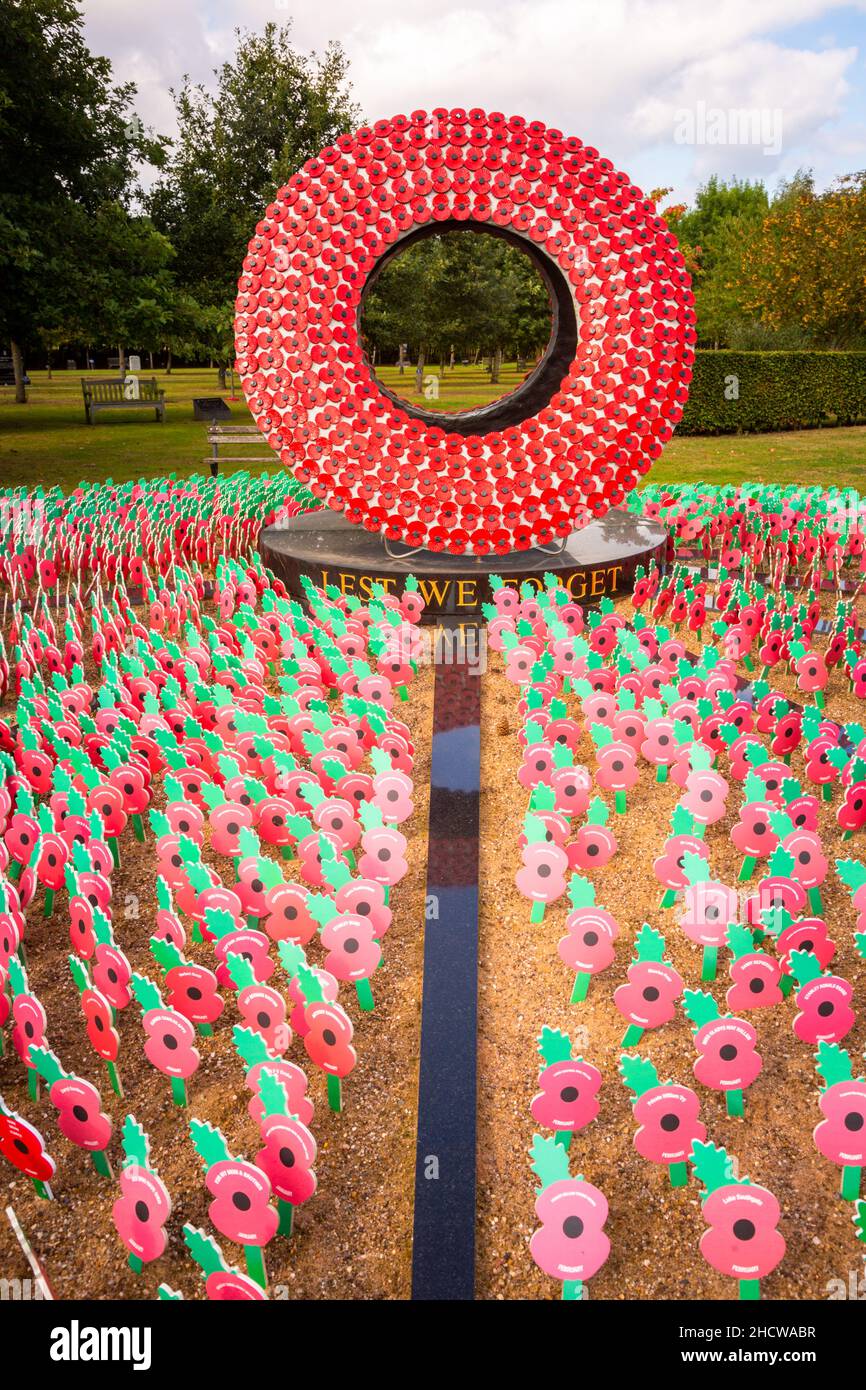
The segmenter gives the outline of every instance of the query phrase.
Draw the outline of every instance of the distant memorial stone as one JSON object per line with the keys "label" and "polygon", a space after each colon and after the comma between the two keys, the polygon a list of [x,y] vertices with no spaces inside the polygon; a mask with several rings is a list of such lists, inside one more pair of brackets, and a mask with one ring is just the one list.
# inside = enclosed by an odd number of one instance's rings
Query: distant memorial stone
{"label": "distant memorial stone", "polygon": [[223,420],[232,418],[230,409],[226,402],[219,397],[211,398],[193,398],[194,419],[199,421],[210,422],[214,420]]}

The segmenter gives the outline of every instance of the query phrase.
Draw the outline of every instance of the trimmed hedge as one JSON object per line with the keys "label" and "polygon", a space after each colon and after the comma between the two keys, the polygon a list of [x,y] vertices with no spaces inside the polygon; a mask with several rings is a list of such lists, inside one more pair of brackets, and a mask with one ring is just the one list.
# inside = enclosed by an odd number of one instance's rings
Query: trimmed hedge
{"label": "trimmed hedge", "polygon": [[[750,352],[697,350],[689,396],[677,434],[710,434],[740,432],[762,432],[863,423],[866,419],[866,352]],[[733,384],[731,378],[737,378],[738,399],[725,399]]]}

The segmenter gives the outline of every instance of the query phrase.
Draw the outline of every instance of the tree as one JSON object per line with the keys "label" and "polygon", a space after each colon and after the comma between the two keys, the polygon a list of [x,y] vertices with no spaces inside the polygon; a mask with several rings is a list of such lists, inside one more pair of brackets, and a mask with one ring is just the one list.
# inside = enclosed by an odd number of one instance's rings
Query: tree
{"label": "tree", "polygon": [[760,235],[744,248],[741,265],[746,304],[760,322],[775,331],[797,326],[808,333],[815,344],[828,348],[858,348],[866,341],[866,170],[840,178],[824,193],[816,193],[811,174],[802,173],[780,187],[760,228]]}
{"label": "tree", "polygon": [[362,329],[369,350],[381,357],[398,355],[400,342],[408,343],[420,366],[436,357],[443,365],[452,350],[468,357],[483,351],[490,354],[492,379],[496,380],[503,352],[508,348],[518,355],[535,355],[550,340],[551,310],[548,290],[526,253],[491,234],[451,231],[432,235],[408,247],[387,264],[367,294],[362,314]]}
{"label": "tree", "polygon": [[350,100],[346,58],[338,44],[330,44],[322,57],[300,53],[291,42],[291,25],[280,27],[270,22],[260,35],[237,30],[237,54],[215,71],[216,89],[213,93],[187,79],[173,95],[180,133],[163,173],[150,192],[147,205],[155,225],[177,249],[175,271],[179,284],[206,310],[217,311],[206,316],[201,347],[225,366],[231,355],[233,303],[244,256],[255,226],[276,192],[302,164],[360,121],[360,111]]}
{"label": "tree", "polygon": [[[130,84],[114,85],[109,60],[90,54],[82,35],[82,16],[73,0],[8,0],[0,33],[0,333],[10,341],[15,372],[16,402],[24,403],[23,352],[48,336],[55,340],[81,312],[75,298],[81,286],[98,273],[102,260],[97,223],[98,217],[128,217],[137,161],[162,162],[163,143],[147,133],[130,108],[136,89]],[[149,235],[148,229],[130,222],[128,232]]]}

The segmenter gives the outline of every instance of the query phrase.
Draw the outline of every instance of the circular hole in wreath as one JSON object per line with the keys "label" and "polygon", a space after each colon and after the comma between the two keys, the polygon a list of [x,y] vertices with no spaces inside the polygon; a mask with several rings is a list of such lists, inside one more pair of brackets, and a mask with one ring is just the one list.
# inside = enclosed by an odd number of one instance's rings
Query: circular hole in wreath
{"label": "circular hole in wreath", "polygon": [[[573,359],[577,342],[576,319],[572,290],[559,267],[540,246],[515,231],[482,224],[446,221],[419,227],[401,237],[377,262],[366,282],[358,311],[358,332],[365,358],[381,392],[412,417],[461,435],[484,434],[514,426],[540,412],[555,395]],[[402,342],[405,369],[398,368]]]}

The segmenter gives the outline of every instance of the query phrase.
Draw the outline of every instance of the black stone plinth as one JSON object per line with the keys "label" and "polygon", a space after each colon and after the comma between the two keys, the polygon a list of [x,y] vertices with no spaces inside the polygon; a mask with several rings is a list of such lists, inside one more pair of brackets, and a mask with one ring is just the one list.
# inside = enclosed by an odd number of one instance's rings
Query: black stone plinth
{"label": "black stone plinth", "polygon": [[292,518],[285,526],[262,528],[257,545],[263,560],[297,598],[303,597],[300,575],[308,575],[318,586],[332,585],[365,601],[372,596],[372,584],[377,580],[388,590],[400,593],[406,575],[415,574],[426,603],[425,619],[456,618],[471,621],[481,618],[482,604],[490,601],[489,575],[496,574],[515,584],[527,579],[541,586],[545,572],[555,573],[577,602],[588,603],[630,589],[637,566],[664,558],[668,532],[662,524],[616,509],[570,536],[562,552],[552,554],[538,547],[502,556],[458,556],[393,545],[394,555],[387,551],[383,537],[350,524],[342,515],[326,508]]}

